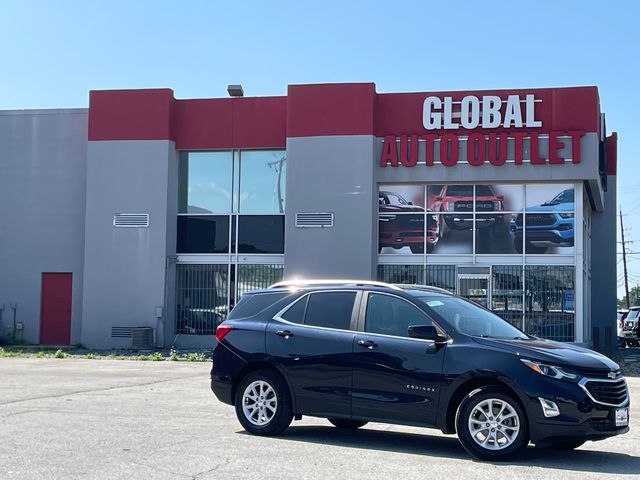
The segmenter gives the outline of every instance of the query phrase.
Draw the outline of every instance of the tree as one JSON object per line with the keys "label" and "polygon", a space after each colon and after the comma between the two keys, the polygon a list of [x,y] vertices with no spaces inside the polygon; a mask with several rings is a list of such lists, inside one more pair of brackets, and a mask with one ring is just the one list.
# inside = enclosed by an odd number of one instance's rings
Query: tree
{"label": "tree", "polygon": [[[629,290],[629,306],[633,306],[640,305],[640,286],[637,286]],[[626,296],[625,294],[622,298],[618,299],[617,304],[618,304],[618,308],[625,309],[627,308]]]}

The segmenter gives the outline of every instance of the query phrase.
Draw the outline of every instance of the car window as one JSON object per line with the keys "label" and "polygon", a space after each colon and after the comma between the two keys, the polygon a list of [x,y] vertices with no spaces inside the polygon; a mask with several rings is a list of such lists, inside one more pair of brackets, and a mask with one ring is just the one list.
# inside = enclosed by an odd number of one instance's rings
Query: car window
{"label": "car window", "polygon": [[365,322],[365,331],[369,333],[373,333],[405,337],[408,337],[408,327],[414,325],[432,325],[432,320],[422,311],[410,303],[400,298],[388,295],[370,293],[368,297],[367,304]]}
{"label": "car window", "polygon": [[265,293],[263,294],[256,294],[244,295],[238,303],[232,310],[227,318],[229,319],[248,318],[253,316],[289,295],[289,293]]}
{"label": "car window", "polygon": [[636,319],[639,315],[640,314],[640,310],[630,310],[627,316],[626,317],[627,320],[632,320]]}
{"label": "car window", "polygon": [[338,329],[349,330],[356,292],[318,292],[310,295],[308,300],[304,323],[310,325]]}
{"label": "car window", "polygon": [[484,185],[477,185],[476,188],[476,196],[485,196],[485,197],[489,196],[493,196],[495,195],[490,186]]}
{"label": "car window", "polygon": [[304,317],[305,312],[307,304],[308,296],[305,296],[296,302],[288,309],[284,313],[281,317],[286,320],[290,322],[297,323],[303,323]]}

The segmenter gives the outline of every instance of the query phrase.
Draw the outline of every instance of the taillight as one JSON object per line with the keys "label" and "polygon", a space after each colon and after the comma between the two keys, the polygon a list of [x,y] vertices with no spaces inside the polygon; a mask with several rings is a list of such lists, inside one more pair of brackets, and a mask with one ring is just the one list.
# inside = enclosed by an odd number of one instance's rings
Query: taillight
{"label": "taillight", "polygon": [[220,324],[216,329],[215,335],[218,342],[222,341],[222,339],[233,329],[232,325],[224,324]]}

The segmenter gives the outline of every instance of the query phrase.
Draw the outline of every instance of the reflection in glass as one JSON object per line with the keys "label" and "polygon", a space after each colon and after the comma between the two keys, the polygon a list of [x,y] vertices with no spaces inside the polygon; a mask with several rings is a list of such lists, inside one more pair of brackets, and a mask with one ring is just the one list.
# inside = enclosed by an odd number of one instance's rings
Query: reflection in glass
{"label": "reflection in glass", "polygon": [[231,209],[231,152],[227,151],[220,152],[187,152],[180,154],[178,180],[179,184],[178,201],[178,213],[228,213]]}
{"label": "reflection in glass", "polygon": [[284,213],[285,201],[286,155],[285,150],[264,150],[260,151],[240,151],[239,213]]}
{"label": "reflection in glass", "polygon": [[527,333],[544,338],[560,341],[574,341],[575,309],[575,268],[571,266],[525,266],[525,329]]}
{"label": "reflection in glass", "polygon": [[395,284],[424,284],[424,267],[421,265],[378,265],[378,280],[388,283]]}
{"label": "reflection in glass", "polygon": [[238,253],[273,254],[280,254],[284,253],[284,216],[280,215],[242,215],[238,217]]}
{"label": "reflection in glass", "polygon": [[229,253],[229,216],[215,216],[207,215],[205,216],[178,216],[177,227],[177,253]]}
{"label": "reflection in glass", "polygon": [[491,309],[497,314],[518,328],[522,329],[523,325],[523,268],[519,265],[494,265],[492,269],[492,304]]}

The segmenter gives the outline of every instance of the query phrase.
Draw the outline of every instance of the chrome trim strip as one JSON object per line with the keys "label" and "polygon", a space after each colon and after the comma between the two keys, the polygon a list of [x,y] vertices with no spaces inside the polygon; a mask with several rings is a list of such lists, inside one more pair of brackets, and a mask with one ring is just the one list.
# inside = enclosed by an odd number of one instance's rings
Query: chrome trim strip
{"label": "chrome trim strip", "polygon": [[[578,384],[585,392],[590,399],[597,404],[614,407],[623,407],[629,403],[629,392],[628,385],[624,377],[616,379],[607,379],[595,378],[583,377]],[[618,404],[614,404],[600,401],[595,398],[589,391],[586,386],[587,383],[592,381],[594,382],[613,383],[617,383],[622,380],[626,389],[626,394],[625,398],[622,402]]]}

